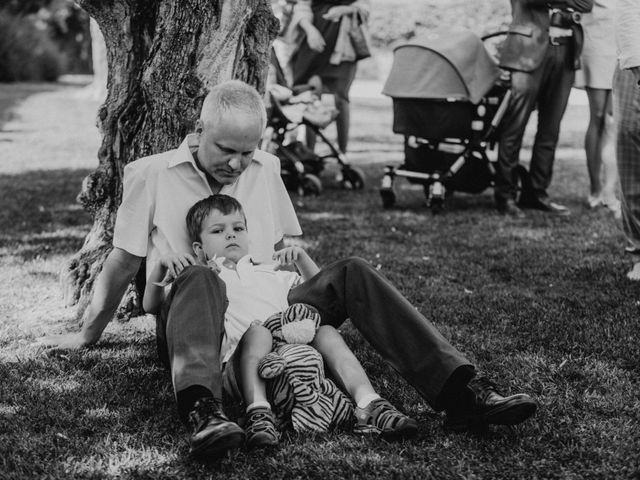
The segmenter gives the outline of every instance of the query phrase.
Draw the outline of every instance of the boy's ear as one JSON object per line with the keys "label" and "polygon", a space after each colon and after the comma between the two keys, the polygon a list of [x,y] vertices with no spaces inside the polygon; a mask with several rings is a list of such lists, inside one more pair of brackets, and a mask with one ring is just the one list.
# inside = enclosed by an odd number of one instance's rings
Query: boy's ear
{"label": "boy's ear", "polygon": [[192,244],[192,248],[197,258],[201,263],[206,265],[207,261],[206,255],[203,248],[201,243],[199,242],[193,242]]}

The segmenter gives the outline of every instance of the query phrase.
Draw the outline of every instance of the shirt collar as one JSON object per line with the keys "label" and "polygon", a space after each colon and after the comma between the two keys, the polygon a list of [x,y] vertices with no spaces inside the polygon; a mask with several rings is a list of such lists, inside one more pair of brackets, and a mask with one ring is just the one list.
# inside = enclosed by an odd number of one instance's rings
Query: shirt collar
{"label": "shirt collar", "polygon": [[[197,166],[193,157],[193,153],[198,150],[198,139],[197,134],[193,133],[187,135],[178,148],[169,163],[168,167],[170,168],[185,163],[191,163],[194,168],[198,170]],[[258,157],[254,155],[252,161],[256,162],[260,164],[262,163]]]}

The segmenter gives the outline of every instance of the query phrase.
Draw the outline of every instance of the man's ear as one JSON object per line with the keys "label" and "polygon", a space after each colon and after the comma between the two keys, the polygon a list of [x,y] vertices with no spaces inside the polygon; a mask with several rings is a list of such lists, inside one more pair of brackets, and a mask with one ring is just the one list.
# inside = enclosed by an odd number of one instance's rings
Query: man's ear
{"label": "man's ear", "polygon": [[196,122],[195,127],[195,132],[198,134],[202,134],[202,133],[204,129],[204,123],[202,119],[198,119]]}

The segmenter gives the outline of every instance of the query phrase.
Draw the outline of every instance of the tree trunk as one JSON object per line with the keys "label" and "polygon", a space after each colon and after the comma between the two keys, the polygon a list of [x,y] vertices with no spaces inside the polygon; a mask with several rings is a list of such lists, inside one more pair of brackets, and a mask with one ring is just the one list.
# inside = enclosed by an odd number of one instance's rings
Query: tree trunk
{"label": "tree trunk", "polygon": [[85,92],[86,97],[95,100],[105,100],[107,93],[107,83],[108,71],[106,45],[100,28],[94,19],[90,17],[91,52],[92,56],[93,76],[93,81],[85,88]]}
{"label": "tree trunk", "polygon": [[[277,32],[278,25],[268,0],[78,0],[78,4],[87,11],[100,27],[106,44],[108,64],[108,91],[106,100],[98,112],[98,126],[104,138],[98,152],[99,166],[84,180],[79,200],[94,217],[94,223],[82,247],[64,268],[60,278],[66,305],[79,304],[78,317],[82,315],[90,299],[94,281],[112,247],[112,236],[117,208],[121,200],[123,168],[126,164],[141,157],[175,148],[193,128],[203,99],[210,88],[221,81],[236,78],[253,85],[263,93],[268,65],[269,47]],[[120,306],[118,317],[139,313],[140,297],[133,284]]]}

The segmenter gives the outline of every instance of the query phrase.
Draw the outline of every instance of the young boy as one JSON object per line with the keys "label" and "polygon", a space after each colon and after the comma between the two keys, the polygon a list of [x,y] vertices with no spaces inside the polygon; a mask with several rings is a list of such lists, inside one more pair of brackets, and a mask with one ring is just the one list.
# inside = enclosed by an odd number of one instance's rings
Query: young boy
{"label": "young boy", "polygon": [[[273,314],[285,310],[288,305],[287,297],[290,289],[314,276],[320,269],[304,250],[296,246],[284,248],[273,255],[276,264],[255,264],[248,253],[250,249],[245,215],[240,204],[232,197],[216,194],[194,204],[187,214],[187,226],[193,245],[194,254],[178,254],[162,257],[148,280],[143,302],[144,309],[150,313],[158,313],[164,294],[162,285],[175,277],[185,268],[191,265],[208,265],[215,269],[226,285],[228,305],[225,315],[225,332],[221,353],[225,390],[237,398],[239,394],[246,405],[246,438],[248,447],[271,446],[279,442],[266,392],[265,383],[258,375],[257,364],[272,349],[272,338],[269,330],[253,321],[263,321]],[[406,437],[417,433],[417,422],[398,411],[376,393],[361,365],[334,327],[320,326],[312,344],[322,355],[330,373],[340,380],[338,384],[355,400],[357,424],[353,431],[360,434],[379,434],[388,438]],[[301,274],[279,269],[293,264]]]}

